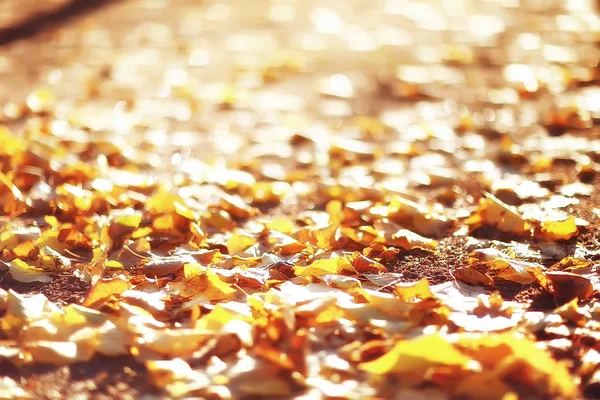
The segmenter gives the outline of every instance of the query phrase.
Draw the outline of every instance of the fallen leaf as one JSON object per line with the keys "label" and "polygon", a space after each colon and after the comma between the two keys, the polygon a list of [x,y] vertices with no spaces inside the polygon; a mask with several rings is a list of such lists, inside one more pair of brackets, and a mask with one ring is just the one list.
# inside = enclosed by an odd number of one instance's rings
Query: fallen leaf
{"label": "fallen leaf", "polygon": [[298,276],[312,276],[319,277],[326,274],[339,274],[345,272],[353,272],[355,271],[347,257],[335,257],[337,258],[325,259],[319,259],[306,266],[294,266],[294,273]]}
{"label": "fallen leaf", "polygon": [[590,268],[593,264],[593,262],[582,258],[570,257],[570,256],[562,259],[562,260],[548,268],[548,271],[558,271],[573,272],[582,269]]}
{"label": "fallen leaf", "polygon": [[536,236],[545,240],[549,241],[566,240],[570,239],[578,234],[578,228],[576,224],[575,217],[572,216],[562,221],[543,221],[539,232],[536,231]]}
{"label": "fallen leaf", "polygon": [[40,268],[34,267],[19,259],[16,259],[8,264],[11,276],[16,280],[20,282],[26,283],[37,282],[52,282],[52,277],[48,272]]}
{"label": "fallen leaf", "polygon": [[576,298],[583,300],[587,300],[593,295],[594,291],[593,285],[588,278],[572,273],[560,271],[550,271],[546,273],[547,280],[551,281],[553,293],[556,297],[564,301],[567,301]]}
{"label": "fallen leaf", "polygon": [[237,291],[231,285],[221,280],[217,274],[210,269],[196,264],[186,264],[184,267],[184,273],[185,279],[169,283],[169,290],[180,296],[189,298],[197,296],[201,296],[209,301],[221,301],[229,298]]}
{"label": "fallen leaf", "polygon": [[486,274],[478,271],[472,268],[456,268],[452,273],[455,278],[470,285],[491,287],[494,286],[494,282],[492,278]]}
{"label": "fallen leaf", "polygon": [[422,374],[430,368],[437,366],[447,366],[464,367],[471,359],[460,352],[446,339],[438,335],[426,335],[412,339],[398,341],[391,350],[378,359],[360,364],[358,369],[374,374],[405,373],[411,373]]}
{"label": "fallen leaf", "polygon": [[436,298],[433,294],[430,289],[429,283],[427,279],[423,278],[415,283],[395,283],[394,290],[399,297],[403,300],[408,301],[416,299],[420,299],[422,300]]}
{"label": "fallen leaf", "polygon": [[249,236],[244,235],[240,234],[233,234],[227,241],[226,245],[228,250],[229,254],[234,255],[244,251],[250,247],[257,243],[255,239]]}
{"label": "fallen leaf", "polygon": [[512,233],[524,236],[528,236],[530,231],[531,225],[519,214],[515,208],[506,204],[491,194],[486,194],[485,198],[481,199],[478,211],[466,220],[466,224],[473,230],[483,225],[490,225],[495,227],[504,232]]}
{"label": "fallen leaf", "polygon": [[102,303],[114,296],[117,296],[128,290],[133,285],[125,279],[118,277],[116,278],[106,279],[97,281],[92,287],[88,293],[83,303],[84,306],[88,307],[92,307],[96,306],[100,303]]}

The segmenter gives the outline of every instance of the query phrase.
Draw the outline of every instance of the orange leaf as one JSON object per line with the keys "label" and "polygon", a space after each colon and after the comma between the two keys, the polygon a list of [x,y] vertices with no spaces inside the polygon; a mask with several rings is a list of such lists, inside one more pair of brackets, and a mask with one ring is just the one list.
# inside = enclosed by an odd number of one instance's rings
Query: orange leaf
{"label": "orange leaf", "polygon": [[132,285],[127,280],[120,278],[113,278],[111,279],[99,280],[90,290],[83,303],[84,306],[91,307],[104,302],[114,295],[119,295],[129,289]]}

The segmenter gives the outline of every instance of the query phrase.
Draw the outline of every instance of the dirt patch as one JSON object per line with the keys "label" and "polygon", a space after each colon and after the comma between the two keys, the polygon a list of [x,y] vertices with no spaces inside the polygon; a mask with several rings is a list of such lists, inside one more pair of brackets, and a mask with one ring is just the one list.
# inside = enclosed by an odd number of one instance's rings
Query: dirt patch
{"label": "dirt patch", "polygon": [[44,295],[52,302],[61,302],[65,304],[76,303],[80,301],[91,286],[73,275],[62,275],[56,276],[50,283],[38,282],[25,283],[17,281],[11,277],[9,271],[4,271],[0,283],[0,288],[7,290],[12,289],[18,293],[27,294],[31,294],[40,293]]}
{"label": "dirt patch", "polygon": [[157,399],[162,398],[148,380],[145,368],[128,357],[96,357],[89,362],[79,363],[69,366],[57,366],[35,365],[27,367],[17,368],[5,361],[0,364],[0,369],[4,371],[10,371],[7,375],[21,384],[35,399],[133,399],[138,398],[142,395],[151,395]]}
{"label": "dirt patch", "polygon": [[438,249],[433,253],[420,250],[412,250],[401,253],[397,259],[386,265],[391,272],[402,273],[401,282],[412,282],[426,277],[432,285],[446,282],[452,279],[451,271],[456,268],[467,265],[468,253],[464,247],[465,237],[451,237],[441,240]]}

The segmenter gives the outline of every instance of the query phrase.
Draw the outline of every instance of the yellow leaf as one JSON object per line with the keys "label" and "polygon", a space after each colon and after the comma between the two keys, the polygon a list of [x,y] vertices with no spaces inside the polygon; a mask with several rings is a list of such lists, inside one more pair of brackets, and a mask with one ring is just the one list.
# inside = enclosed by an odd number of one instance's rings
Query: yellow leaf
{"label": "yellow leaf", "polygon": [[548,271],[561,271],[572,272],[590,267],[594,264],[593,262],[582,258],[569,257],[564,258],[559,262],[555,264],[548,268]]}
{"label": "yellow leaf", "polygon": [[25,143],[22,139],[14,137],[6,126],[0,124],[0,143],[2,143],[0,150],[0,154],[5,154],[9,156],[13,156],[22,152],[25,148]]}
{"label": "yellow leaf", "polygon": [[326,206],[326,210],[330,217],[330,221],[334,224],[339,224],[343,221],[344,215],[343,208],[343,204],[338,200],[330,200]]}
{"label": "yellow leaf", "polygon": [[439,366],[449,366],[464,367],[471,359],[457,350],[454,345],[444,338],[436,334],[432,335],[420,336],[414,339],[400,341],[387,353],[378,359],[360,364],[358,369],[375,374],[404,373],[414,372],[412,373],[422,374],[432,367]]}
{"label": "yellow leaf", "polygon": [[236,195],[234,196],[226,194],[222,194],[220,204],[221,208],[225,211],[234,216],[238,218],[247,218],[256,215],[259,211],[255,208],[250,206],[243,201],[240,197]]}
{"label": "yellow leaf", "polygon": [[314,276],[318,277],[327,274],[340,274],[343,272],[353,272],[354,270],[349,260],[345,257],[341,258],[320,259],[307,266],[294,266],[294,273],[298,276]]}
{"label": "yellow leaf", "polygon": [[193,221],[197,221],[198,217],[193,211],[181,202],[179,201],[175,201],[174,204],[174,208],[176,213],[181,216],[187,219]]}
{"label": "yellow leaf", "polygon": [[152,233],[153,231],[152,227],[143,227],[136,229],[131,235],[131,239],[136,239],[146,237]]}
{"label": "yellow leaf", "polygon": [[275,218],[266,222],[265,225],[268,229],[280,232],[284,234],[290,234],[294,229],[294,223],[290,219],[286,218]]}
{"label": "yellow leaf", "polygon": [[528,263],[522,262],[515,260],[505,261],[507,260],[495,260],[487,263],[490,269],[499,271],[496,276],[496,277],[521,284],[529,284],[536,281],[535,273],[530,273],[530,269],[539,269],[539,266],[533,266]]}
{"label": "yellow leaf", "polygon": [[231,297],[236,291],[232,286],[222,281],[217,274],[210,269],[196,264],[186,264],[184,267],[184,273],[185,279],[181,281],[169,283],[169,287],[182,297],[190,297],[201,296],[211,301],[225,300]]}
{"label": "yellow leaf", "polygon": [[99,280],[90,290],[83,303],[84,306],[91,307],[107,300],[112,296],[119,295],[129,289],[132,285],[127,280],[120,278]]}
{"label": "yellow leaf", "polygon": [[142,215],[140,214],[133,214],[131,215],[124,215],[115,217],[114,223],[122,225],[131,228],[138,228],[142,220]]}
{"label": "yellow leaf", "polygon": [[172,214],[164,214],[166,215],[157,216],[159,217],[155,218],[152,224],[153,228],[159,231],[167,231],[165,232],[173,231],[175,228],[175,221]]}
{"label": "yellow leaf", "polygon": [[14,259],[9,265],[10,272],[12,277],[16,280],[20,282],[28,283],[33,282],[48,282],[52,281],[52,277],[47,272],[40,268],[34,267],[19,259]]}
{"label": "yellow leaf", "polygon": [[483,365],[494,369],[504,382],[511,381],[517,381],[538,391],[545,394],[562,398],[573,398],[577,392],[577,386],[570,374],[566,363],[556,360],[547,352],[538,347],[535,341],[520,336],[511,331],[503,334],[493,334],[477,337],[465,337],[459,340],[457,344],[471,355]]}
{"label": "yellow leaf", "polygon": [[124,267],[119,261],[115,260],[107,260],[103,263],[106,268],[115,269],[123,269]]}
{"label": "yellow leaf", "polygon": [[0,251],[6,248],[11,248],[15,246],[19,243],[19,238],[14,233],[7,231],[5,231],[0,234]]}
{"label": "yellow leaf", "polygon": [[572,216],[567,219],[562,221],[543,221],[540,232],[536,232],[536,236],[548,241],[567,240],[578,234],[578,229],[576,224],[575,217]]}
{"label": "yellow leaf", "polygon": [[256,244],[256,240],[252,237],[240,234],[233,234],[227,241],[226,245],[230,255],[234,255],[244,251],[255,244]]}
{"label": "yellow leaf", "polygon": [[493,226],[504,232],[527,236],[531,228],[529,223],[517,212],[515,208],[506,204],[491,194],[486,194],[485,198],[481,199],[478,211],[466,220],[467,225],[471,226],[471,230],[475,229],[485,224]]}
{"label": "yellow leaf", "polygon": [[25,205],[22,193],[4,173],[0,172],[0,212],[4,215],[11,215],[19,213],[25,209]]}
{"label": "yellow leaf", "polygon": [[285,182],[275,181],[277,182],[259,182],[255,183],[252,187],[252,194],[253,200],[255,204],[274,203],[280,202],[283,197],[290,191],[291,187],[289,183]]}
{"label": "yellow leaf", "polygon": [[30,259],[34,258],[39,253],[39,249],[35,246],[32,241],[25,241],[13,247],[12,251],[16,257],[24,259]]}
{"label": "yellow leaf", "polygon": [[349,261],[350,260],[353,267],[358,273],[383,273],[387,272],[387,268],[385,266],[378,262],[369,258],[358,252],[356,252],[348,256]]}
{"label": "yellow leaf", "polygon": [[193,235],[194,235],[192,240],[191,241],[197,245],[199,247],[203,247],[207,246],[207,236],[200,226],[200,225],[195,222],[191,222],[193,223],[190,223],[190,230]]}
{"label": "yellow leaf", "polygon": [[394,288],[396,293],[402,299],[406,301],[412,300],[418,298],[422,300],[432,298],[436,298],[433,294],[430,289],[428,279],[423,278],[415,283],[404,284],[400,283],[396,284]]}
{"label": "yellow leaf", "polygon": [[540,266],[536,264],[512,259],[510,255],[493,248],[474,250],[469,256],[469,265],[481,266],[485,267],[492,276],[506,280],[522,284],[529,284],[535,282],[541,271]]}
{"label": "yellow leaf", "polygon": [[168,214],[176,212],[175,202],[183,203],[182,199],[178,196],[168,192],[163,188],[158,191],[157,193],[150,197],[146,203],[146,208],[153,214]]}
{"label": "yellow leaf", "polygon": [[49,88],[40,88],[30,93],[27,97],[26,103],[30,110],[34,112],[38,112],[47,111],[52,107],[56,100],[55,93]]}

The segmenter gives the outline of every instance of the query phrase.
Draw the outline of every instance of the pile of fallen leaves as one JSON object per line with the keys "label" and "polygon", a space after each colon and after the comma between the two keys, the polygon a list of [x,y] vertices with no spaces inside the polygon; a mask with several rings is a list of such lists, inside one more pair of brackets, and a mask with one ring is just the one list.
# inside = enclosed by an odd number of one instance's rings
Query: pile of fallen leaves
{"label": "pile of fallen leaves", "polygon": [[[129,357],[144,365],[151,383],[169,396],[216,399],[259,398],[511,399],[576,398],[600,388],[600,252],[596,236],[599,212],[593,203],[600,173],[596,67],[552,60],[553,65],[539,68],[514,62],[490,71],[502,83],[486,89],[471,108],[462,105],[462,89],[485,79],[469,66],[490,64],[472,48],[441,45],[443,52],[435,64],[401,65],[385,74],[321,74],[317,62],[299,51],[274,51],[271,57],[237,65],[235,79],[198,87],[183,68],[168,69],[156,99],[138,102],[126,92],[106,116],[90,105],[126,85],[130,70],[140,67],[125,57],[86,82],[80,103],[61,97],[48,87],[35,90],[23,102],[4,105],[0,131],[0,359],[17,367],[35,364],[67,365],[93,360],[95,356]],[[171,122],[204,117],[213,113],[231,119],[208,132],[162,132],[160,115]],[[67,277],[81,281],[86,295],[66,302],[36,292]],[[304,94],[306,80],[315,85],[306,98],[268,90],[288,78]],[[26,398],[29,394],[14,379],[0,379],[0,397]],[[382,109],[355,113],[371,100],[381,101]],[[547,95],[557,102],[548,111],[538,111]],[[433,281],[428,271],[442,268],[447,278]],[[443,263],[450,252],[464,257]],[[456,102],[444,100],[449,89]]]}
{"label": "pile of fallen leaves", "polygon": [[[390,397],[411,398],[444,395],[461,398],[575,397],[582,382],[599,382],[600,303],[590,300],[599,289],[595,262],[568,256],[548,268],[537,262],[517,260],[514,247],[493,245],[473,250],[466,265],[455,265],[453,282],[431,286],[426,279],[404,284],[401,273],[391,273],[386,265],[407,251],[438,252],[438,241],[429,237],[442,237],[465,228],[471,231],[487,227],[550,245],[571,240],[586,223],[571,216],[545,219],[548,205],[530,204],[531,216],[487,193],[466,217],[451,216],[443,207],[434,207],[385,190],[371,192],[372,199],[359,199],[354,188],[335,181],[332,185],[304,182],[303,193],[290,181],[258,181],[250,173],[198,164],[194,176],[180,176],[170,185],[145,174],[138,158],[107,142],[95,142],[90,133],[79,131],[79,141],[38,128],[36,137],[19,137],[2,127],[1,207],[4,218],[0,240],[2,269],[17,283],[50,282],[57,276],[71,274],[91,285],[83,301],[61,306],[42,296],[0,290],[1,327],[4,339],[0,344],[0,355],[16,365],[35,363],[67,364],[89,360],[95,355],[128,355],[145,364],[153,383],[175,398],[190,395],[213,398],[307,395],[340,398]],[[507,283],[539,285],[556,299],[557,309],[547,312],[529,311],[526,304],[508,301],[475,287],[495,288]],[[285,196],[314,196],[325,199],[323,210],[307,209],[293,217],[273,217],[259,209],[266,202],[280,204]],[[559,361],[555,355],[575,351],[579,352],[576,365],[569,357]],[[4,391],[18,390],[4,382]]]}

